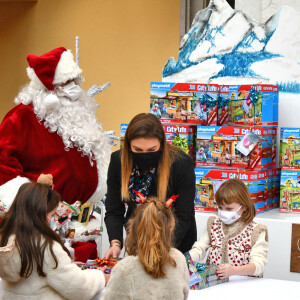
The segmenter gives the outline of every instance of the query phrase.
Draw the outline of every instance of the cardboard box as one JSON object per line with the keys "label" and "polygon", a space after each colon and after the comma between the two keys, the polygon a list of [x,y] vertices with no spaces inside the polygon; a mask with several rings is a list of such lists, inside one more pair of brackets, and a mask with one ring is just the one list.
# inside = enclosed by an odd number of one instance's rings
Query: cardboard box
{"label": "cardboard box", "polygon": [[219,126],[223,126],[228,124],[228,115],[229,95],[229,85],[221,85],[219,86],[218,103],[218,116],[217,125]]}
{"label": "cardboard box", "polygon": [[214,196],[220,186],[224,182],[229,179],[238,178],[244,182],[248,189],[252,200],[254,204],[257,213],[263,212],[265,205],[265,193],[266,177],[267,173],[264,171],[255,171],[214,169],[202,168],[195,168],[196,184],[195,207],[195,211],[216,211],[217,207],[214,201]]}
{"label": "cardboard box", "polygon": [[278,125],[278,86],[277,88],[272,85],[260,84],[253,85],[229,85],[229,96],[230,100],[228,110],[229,115],[228,122],[231,125],[246,125],[271,126]]}
{"label": "cardboard box", "polygon": [[217,265],[200,264],[193,262],[193,261],[189,253],[190,252],[188,252],[184,254],[186,258],[187,265],[189,270],[190,277],[190,281],[189,285],[191,290],[198,290],[217,285],[218,284],[224,283],[229,281],[229,278],[221,279],[219,277],[216,272],[218,267]]}
{"label": "cardboard box", "polygon": [[300,128],[290,128],[282,127],[280,131],[280,165],[282,168],[289,169],[300,169]]}
{"label": "cardboard box", "polygon": [[281,170],[280,191],[280,212],[300,213],[300,170],[290,170],[283,169]]}
{"label": "cardboard box", "polygon": [[[213,126],[209,127],[203,126],[197,126],[196,155],[196,167],[208,167],[241,169],[258,170],[265,170],[272,165],[272,133],[274,132],[267,127],[255,127],[219,126]],[[236,149],[237,144],[242,140],[242,138],[251,131],[260,138],[260,142],[253,149],[247,157]]]}
{"label": "cardboard box", "polygon": [[217,121],[217,105],[218,85],[209,85],[198,83],[180,83],[158,82],[151,82],[150,108],[150,112],[157,116],[163,124],[168,124],[172,123],[181,124],[185,123],[199,125],[216,125]]}

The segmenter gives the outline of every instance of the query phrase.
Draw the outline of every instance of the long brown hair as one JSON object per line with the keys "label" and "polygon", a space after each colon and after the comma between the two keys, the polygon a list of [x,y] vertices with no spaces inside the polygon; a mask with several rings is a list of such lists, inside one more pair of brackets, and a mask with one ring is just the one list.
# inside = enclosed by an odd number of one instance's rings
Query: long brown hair
{"label": "long brown hair", "polygon": [[10,236],[15,234],[15,242],[21,258],[21,265],[20,276],[26,278],[30,276],[33,270],[34,262],[37,266],[38,276],[47,277],[43,270],[44,255],[48,245],[51,254],[56,264],[55,269],[58,265],[58,261],[53,251],[53,245],[54,241],[58,242],[68,254],[70,256],[69,252],[59,237],[50,227],[47,220],[47,214],[55,209],[58,205],[60,197],[56,191],[52,190],[46,185],[38,183],[25,183],[20,187],[16,196],[9,210],[0,223],[0,247],[7,245]]}
{"label": "long brown hair", "polygon": [[216,201],[218,205],[226,204],[230,204],[234,202],[239,203],[245,209],[242,214],[240,220],[248,224],[252,222],[256,214],[256,211],[252,200],[248,190],[244,183],[240,179],[234,178],[236,179],[231,179],[226,181],[218,190],[215,196]]}
{"label": "long brown hair", "polygon": [[150,113],[140,113],[133,118],[129,124],[125,134],[121,161],[122,159],[121,182],[121,193],[122,199],[130,199],[128,188],[129,179],[132,171],[133,160],[130,152],[131,150],[130,144],[133,139],[140,138],[157,138],[160,143],[160,150],[162,154],[158,164],[158,173],[157,196],[161,201],[165,200],[167,191],[170,172],[171,159],[174,155],[170,157],[170,152],[176,152],[176,147],[170,145],[166,142],[166,138],[163,127],[158,118]]}
{"label": "long brown hair", "polygon": [[145,203],[138,205],[134,213],[133,217],[129,220],[127,229],[128,233],[125,242],[125,251],[130,255],[138,256],[146,272],[154,278],[166,277],[165,266],[170,263],[173,267],[176,267],[176,263],[169,253],[172,246],[173,231],[175,224],[175,220],[171,209],[166,207],[164,203],[153,197],[150,197]]}

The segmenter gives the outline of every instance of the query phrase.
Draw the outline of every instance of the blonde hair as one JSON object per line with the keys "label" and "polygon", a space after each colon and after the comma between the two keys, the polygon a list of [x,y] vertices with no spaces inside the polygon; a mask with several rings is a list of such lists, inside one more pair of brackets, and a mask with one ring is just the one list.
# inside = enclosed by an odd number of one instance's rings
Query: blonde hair
{"label": "blonde hair", "polygon": [[125,243],[125,251],[130,255],[138,256],[147,274],[149,274],[154,278],[166,277],[166,272],[165,268],[167,264],[171,264],[174,267],[176,267],[176,263],[169,253],[172,246],[173,230],[175,226],[175,219],[171,209],[166,207],[163,202],[159,201],[157,198],[151,197],[145,203],[138,205],[134,213],[133,217],[129,220],[127,229],[128,231]]}
{"label": "blonde hair", "polygon": [[130,151],[131,149],[130,144],[132,140],[139,138],[157,138],[160,143],[160,150],[162,154],[159,161],[157,173],[158,175],[157,194],[158,200],[165,201],[170,173],[170,168],[172,161],[170,154],[172,152],[176,152],[176,147],[170,145],[166,142],[166,138],[163,127],[158,118],[150,113],[140,113],[133,118],[129,124],[125,134],[121,160],[122,164],[121,177],[121,195],[122,199],[130,199],[128,188],[129,181],[132,170],[133,160]]}
{"label": "blonde hair", "polygon": [[252,222],[256,214],[256,211],[248,190],[244,183],[238,179],[230,179],[225,182],[218,190],[215,196],[215,199],[218,205],[226,204],[230,204],[235,202],[240,204],[245,209],[241,216],[241,220],[248,224]]}

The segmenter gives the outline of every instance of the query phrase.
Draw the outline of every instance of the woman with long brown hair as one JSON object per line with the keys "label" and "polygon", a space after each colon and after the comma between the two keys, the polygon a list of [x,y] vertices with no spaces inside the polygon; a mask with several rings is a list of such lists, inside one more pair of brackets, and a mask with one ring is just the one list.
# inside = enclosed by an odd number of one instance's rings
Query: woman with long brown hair
{"label": "woman with long brown hair", "polygon": [[99,270],[87,270],[83,271],[71,262],[70,253],[64,245],[58,235],[52,230],[50,225],[53,216],[58,206],[60,198],[59,194],[47,185],[39,183],[25,183],[20,188],[9,210],[0,223],[0,272],[2,293],[1,294],[1,299],[60,299],[90,299],[104,287],[105,283],[105,275]]}
{"label": "woman with long brown hair", "polygon": [[[135,209],[140,200],[134,191],[139,191],[144,197],[155,196],[161,201],[164,201],[172,195],[178,195],[174,208],[174,212],[176,220],[174,247],[183,252],[188,251],[196,240],[197,236],[194,209],[195,185],[195,180],[194,165],[191,157],[180,149],[167,143],[163,127],[157,117],[149,113],[142,113],[135,116],[131,121],[126,131],[124,141],[123,149],[115,152],[112,154],[108,172],[107,186],[108,188],[105,205],[106,210],[105,221],[110,243],[110,248],[106,254],[106,257],[118,257],[120,253],[123,243],[123,227]],[[128,207],[126,215],[125,203]]]}
{"label": "woman with long brown hair", "polygon": [[107,299],[111,300],[118,299],[187,299],[189,291],[189,273],[184,255],[176,249],[172,248],[172,238],[175,225],[175,220],[168,202],[165,204],[156,198],[149,197],[147,201],[139,205],[134,212],[133,217],[129,220],[127,229],[128,233],[125,242],[125,251],[129,256],[121,260],[113,269],[110,280],[106,289],[103,300]]}

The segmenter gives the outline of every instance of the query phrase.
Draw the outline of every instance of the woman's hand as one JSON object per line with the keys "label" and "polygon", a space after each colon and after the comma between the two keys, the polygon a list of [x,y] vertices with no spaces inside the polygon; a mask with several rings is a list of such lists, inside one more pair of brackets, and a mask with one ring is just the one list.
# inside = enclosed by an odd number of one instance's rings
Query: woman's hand
{"label": "woman's hand", "polygon": [[108,259],[112,257],[113,258],[118,258],[120,254],[121,250],[121,242],[117,240],[112,240],[110,246],[111,246],[107,252],[106,251],[105,257]]}
{"label": "woman's hand", "polygon": [[53,185],[53,176],[50,174],[40,174],[40,175],[37,180],[37,183],[45,184],[51,186]]}
{"label": "woman's hand", "polygon": [[233,275],[235,275],[235,266],[233,266],[229,264],[223,264],[219,266],[217,270],[217,275],[221,278],[219,279],[223,279]]}

